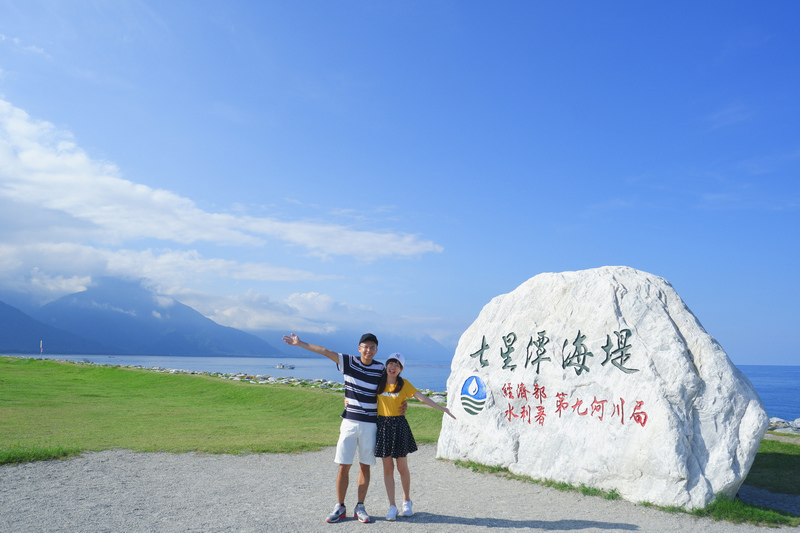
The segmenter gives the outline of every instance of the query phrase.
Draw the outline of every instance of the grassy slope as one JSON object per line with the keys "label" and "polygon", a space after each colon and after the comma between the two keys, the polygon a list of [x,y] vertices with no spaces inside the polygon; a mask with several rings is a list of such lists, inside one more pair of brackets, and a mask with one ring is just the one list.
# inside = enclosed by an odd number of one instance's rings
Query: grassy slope
{"label": "grassy slope", "polygon": [[[257,385],[198,375],[177,375],[110,367],[62,363],[44,360],[0,358],[0,461],[11,452],[64,451],[120,448],[143,451],[234,453],[297,452],[335,445],[338,436],[339,416],[343,408],[343,394],[315,389],[276,385]],[[419,442],[436,441],[441,425],[441,412],[414,405],[407,415]]]}
{"label": "grassy slope", "polygon": [[760,447],[745,483],[771,491],[787,494],[800,495],[800,439],[797,444],[764,439],[761,443]]}

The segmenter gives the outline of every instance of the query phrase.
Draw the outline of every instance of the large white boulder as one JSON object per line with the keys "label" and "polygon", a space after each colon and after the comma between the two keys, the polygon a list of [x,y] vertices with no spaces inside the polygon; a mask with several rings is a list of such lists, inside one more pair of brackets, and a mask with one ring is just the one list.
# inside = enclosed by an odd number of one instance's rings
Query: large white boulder
{"label": "large white boulder", "polygon": [[516,474],[615,491],[629,501],[695,508],[710,504],[719,492],[733,498],[747,474],[769,423],[763,404],[748,379],[731,362],[721,347],[703,328],[666,279],[626,267],[605,267],[586,271],[538,274],[509,294],[498,296],[488,303],[460,339],[453,361],[447,387],[449,406],[457,418],[444,417],[437,452],[440,457],[506,467]]}

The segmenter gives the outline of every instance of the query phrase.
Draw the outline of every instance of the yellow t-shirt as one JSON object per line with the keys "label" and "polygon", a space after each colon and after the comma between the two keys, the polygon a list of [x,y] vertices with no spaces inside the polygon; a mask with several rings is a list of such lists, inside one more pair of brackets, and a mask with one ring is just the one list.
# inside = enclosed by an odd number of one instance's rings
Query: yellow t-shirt
{"label": "yellow t-shirt", "polygon": [[404,380],[404,384],[402,388],[399,392],[394,392],[396,384],[392,385],[387,384],[385,390],[378,395],[377,415],[382,416],[400,416],[399,410],[404,400],[413,397],[417,390],[408,380]]}

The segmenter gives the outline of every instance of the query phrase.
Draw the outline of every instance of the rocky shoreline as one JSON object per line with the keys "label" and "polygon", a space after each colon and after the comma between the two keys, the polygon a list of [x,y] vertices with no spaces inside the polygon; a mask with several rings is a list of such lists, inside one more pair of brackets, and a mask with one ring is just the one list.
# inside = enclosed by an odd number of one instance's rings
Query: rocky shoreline
{"label": "rocky shoreline", "polygon": [[786,421],[780,418],[774,417],[770,419],[770,423],[768,431],[772,431],[778,433],[782,433],[800,435],[800,418],[796,419],[793,421]]}
{"label": "rocky shoreline", "polygon": [[[302,379],[291,377],[276,377],[264,374],[228,373],[167,368],[155,366],[149,367],[138,365],[112,365],[83,361],[77,361],[61,359],[47,359],[55,361],[82,365],[103,366],[115,368],[123,368],[156,372],[174,374],[203,375],[233,381],[240,381],[260,385],[280,384],[293,386],[324,389],[339,392],[344,392],[344,383],[320,379]],[[447,392],[435,391],[429,389],[418,389],[438,404],[447,405]]]}

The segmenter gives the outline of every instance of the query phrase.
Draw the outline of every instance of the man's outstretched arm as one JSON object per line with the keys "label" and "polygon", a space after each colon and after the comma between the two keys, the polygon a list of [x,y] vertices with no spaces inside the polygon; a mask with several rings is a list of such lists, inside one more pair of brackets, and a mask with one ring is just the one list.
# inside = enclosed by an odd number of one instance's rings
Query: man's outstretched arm
{"label": "man's outstretched arm", "polygon": [[339,362],[339,355],[338,353],[321,346],[301,341],[296,334],[292,333],[291,335],[284,335],[283,340],[288,344],[294,346],[298,346],[305,349],[325,356],[338,364]]}

